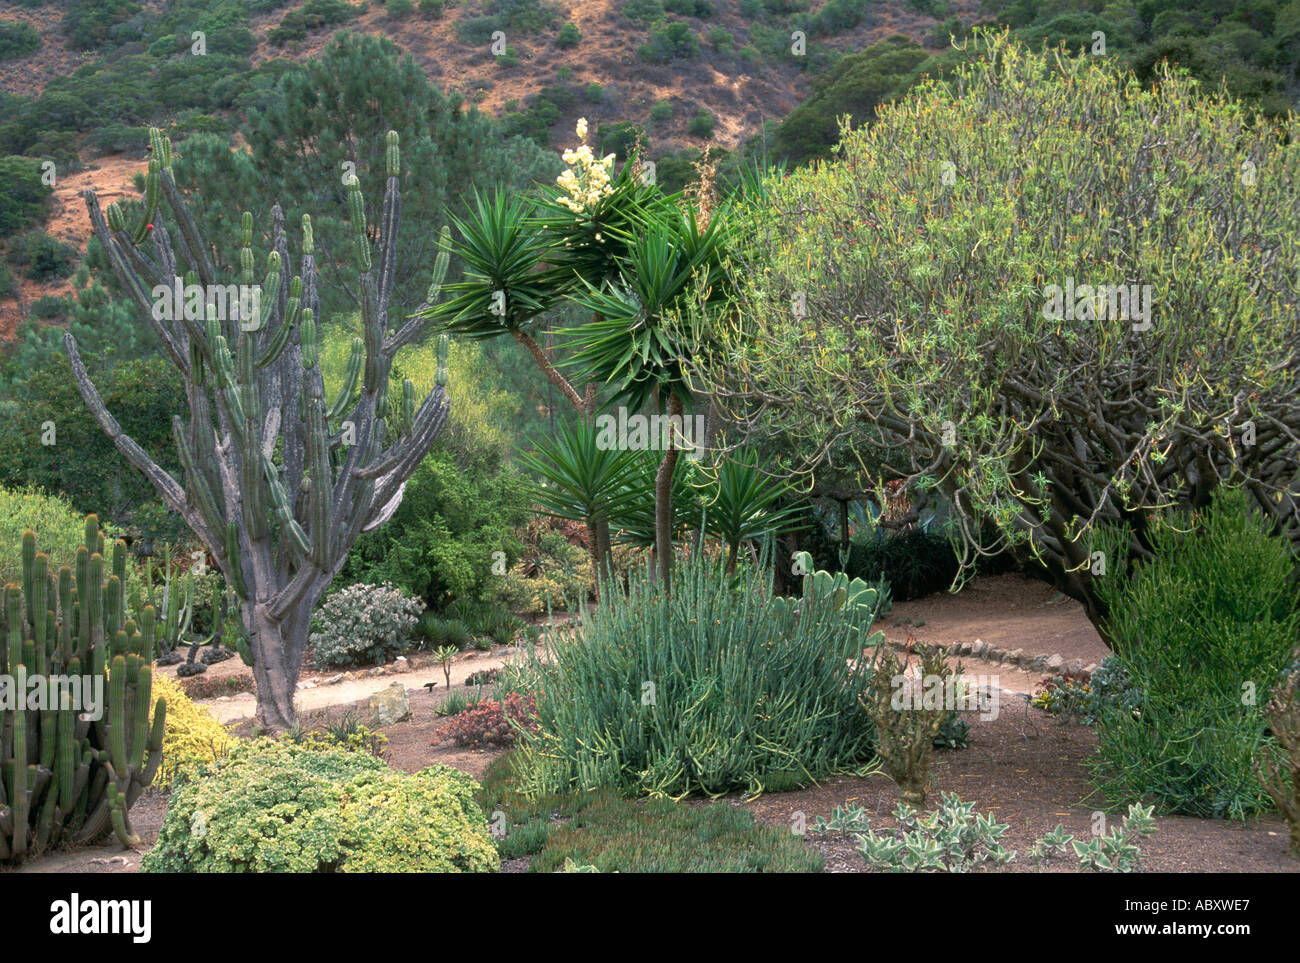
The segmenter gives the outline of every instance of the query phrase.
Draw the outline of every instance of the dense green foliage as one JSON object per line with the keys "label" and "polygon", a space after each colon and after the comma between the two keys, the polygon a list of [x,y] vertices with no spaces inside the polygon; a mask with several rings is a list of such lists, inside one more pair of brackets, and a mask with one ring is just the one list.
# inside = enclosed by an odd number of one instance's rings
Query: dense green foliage
{"label": "dense green foliage", "polygon": [[10,243],[8,255],[11,263],[22,269],[24,276],[31,280],[46,281],[68,277],[73,271],[73,260],[77,255],[77,249],[52,237],[41,230],[35,229],[13,239]]}
{"label": "dense green foliage", "polygon": [[642,60],[654,64],[665,64],[677,59],[691,59],[700,56],[701,46],[698,37],[687,23],[679,21],[671,21],[656,26],[651,29],[647,43],[638,49],[638,54]]}
{"label": "dense green foliage", "polygon": [[[1077,4],[1071,0],[984,0],[979,21],[967,23],[954,16],[935,26],[927,43],[940,51],[927,50],[902,36],[892,36],[861,51],[845,55],[815,77],[813,94],[780,122],[770,148],[774,155],[794,163],[829,155],[839,139],[839,118],[848,114],[856,127],[873,121],[878,106],[902,95],[924,75],[945,76],[958,64],[980,55],[972,45],[950,50],[950,35],[960,43],[975,25],[1008,27],[1013,38],[1035,46],[1062,47],[1070,55],[1087,49],[1090,55],[1133,70],[1146,85],[1157,82],[1160,62],[1178,64],[1209,89],[1222,87],[1271,116],[1281,116],[1294,106],[1300,85],[1300,3],[1265,0],[1229,5],[1209,0]],[[795,13],[788,25],[805,30],[810,38],[841,32],[869,19],[873,0],[830,0],[815,14]],[[766,29],[776,34],[766,55],[779,56],[782,32],[756,23],[750,34],[762,47]],[[916,9],[938,18],[947,16],[944,2],[921,0]],[[777,21],[770,8],[762,15],[764,24]],[[816,60],[819,50],[810,46],[808,60]],[[1097,45],[1097,33],[1104,35],[1104,50]]]}
{"label": "dense green foliage", "polygon": [[500,864],[483,816],[472,795],[478,786],[467,775],[444,766],[432,766],[410,775],[393,769],[369,753],[309,748],[286,742],[261,740],[236,747],[228,760],[200,770],[200,777],[180,784],[172,794],[157,845],[146,855],[143,865],[145,872],[494,872]]}
{"label": "dense green foliage", "polygon": [[49,557],[49,571],[56,572],[63,566],[75,564],[76,549],[84,543],[84,517],[63,495],[46,493],[38,489],[0,487],[0,570],[0,585],[21,584],[22,562],[20,549],[23,532],[30,530],[39,534],[39,549]]}
{"label": "dense green foliage", "polygon": [[[124,526],[141,506],[158,503],[152,489],[141,484],[139,476],[102,431],[78,394],[66,357],[54,354],[44,365],[13,387],[13,401],[5,403],[0,421],[0,484],[11,486],[37,486],[65,495],[78,513],[96,512]],[[113,368],[101,381],[101,393],[125,431],[131,435],[169,471],[179,472],[170,429],[171,417],[185,408],[181,380],[172,367],[161,359],[130,362]],[[70,470],[70,464],[87,466],[87,470]]]}
{"label": "dense green foliage", "polygon": [[[1096,786],[1113,802],[1152,798],[1162,810],[1204,817],[1242,818],[1269,804],[1252,763],[1256,754],[1269,740],[1262,708],[1281,672],[1295,656],[1300,629],[1300,598],[1295,585],[1297,558],[1285,541],[1270,534],[1268,522],[1253,512],[1244,493],[1224,489],[1197,519],[1178,515],[1162,518],[1152,534],[1155,559],[1137,563],[1131,575],[1098,579],[1098,589],[1109,604],[1108,631],[1123,646],[1113,662],[1125,679],[1113,698],[1093,707],[1099,755],[1091,762]],[[1102,536],[1097,546],[1109,556],[1125,553],[1125,539]]]}
{"label": "dense green foliage", "polygon": [[18,59],[38,50],[41,45],[40,33],[30,23],[20,22],[0,21],[0,61]]}
{"label": "dense green foliage", "polygon": [[499,451],[465,452],[458,454],[443,448],[428,455],[408,483],[403,502],[387,526],[359,538],[345,566],[342,577],[374,581],[387,580],[439,607],[456,598],[482,599],[492,583],[495,552],[502,552],[501,565],[513,564],[519,552],[512,530],[525,519],[528,506],[521,480]]}
{"label": "dense green foliage", "polygon": [[38,160],[14,156],[0,158],[0,176],[6,187],[0,198],[0,235],[11,236],[41,216],[45,210],[52,188],[43,182],[41,164]]}
{"label": "dense green foliage", "polygon": [[[520,549],[513,530],[526,519],[529,506],[522,476],[509,462],[513,441],[511,397],[499,387],[499,376],[477,345],[456,344],[449,360],[449,392],[452,402],[448,429],[408,482],[402,503],[388,524],[358,538],[340,574],[340,581],[390,582],[438,609],[455,599],[484,600],[500,583],[499,575],[516,562]],[[431,344],[412,346],[394,371],[395,391],[403,378],[411,378],[419,389],[432,382],[436,358]],[[327,348],[322,361],[328,385],[342,377],[346,337],[335,337]]]}
{"label": "dense green foliage", "polygon": [[277,27],[268,32],[267,39],[274,46],[282,46],[292,41],[300,41],[305,39],[309,30],[345,23],[359,13],[361,8],[342,0],[307,0],[302,6],[286,14]]}
{"label": "dense green foliage", "polygon": [[859,630],[861,619],[848,619],[831,598],[813,597],[798,606],[776,607],[763,575],[745,569],[732,581],[718,565],[697,555],[677,567],[671,601],[642,572],[631,575],[626,591],[614,588],[572,637],[551,641],[549,662],[537,666],[536,692],[541,732],[527,739],[523,748],[534,790],[552,792],[609,787],[624,793],[678,797],[696,793],[715,795],[738,789],[759,790],[800,785],[870,758],[873,731],[857,700],[864,690],[871,660],[848,665],[870,641]]}

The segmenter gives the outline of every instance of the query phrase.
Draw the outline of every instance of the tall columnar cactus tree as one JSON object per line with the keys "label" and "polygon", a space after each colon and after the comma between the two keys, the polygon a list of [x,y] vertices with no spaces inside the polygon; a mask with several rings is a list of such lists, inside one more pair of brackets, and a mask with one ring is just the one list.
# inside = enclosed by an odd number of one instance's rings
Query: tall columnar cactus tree
{"label": "tall columnar cactus tree", "polygon": [[[267,230],[271,247],[258,299],[246,297],[232,311],[231,287],[220,283],[214,249],[201,235],[171,175],[171,144],[155,130],[150,175],[155,206],[145,231],[150,243],[138,246],[116,204],[103,216],[93,192],[84,194],[93,227],[117,275],[162,343],[164,352],[183,377],[190,419],[174,418],[173,432],[183,468],[183,482],[171,476],[119,427],[90,380],[71,334],[64,341],[81,394],[105,432],[196,533],[238,595],[257,685],[258,721],[266,731],[282,731],[294,723],[293,696],[307,644],[310,614],[359,534],[385,523],[401,500],[406,483],[448,419],[446,338],[440,338],[436,384],[418,407],[410,380],[391,405],[386,392],[396,352],[422,334],[425,322],[416,317],[391,329],[388,311],[398,250],[400,149],[396,132],[388,132],[386,190],[379,224],[368,225],[358,180],[347,179],[364,337],[354,339],[348,374],[336,397],[328,400],[318,360],[318,277],[310,218],[304,215],[297,273],[292,273],[282,210],[273,206]],[[257,290],[252,246],[255,220],[244,213],[239,261],[243,291]],[[167,301],[183,274],[186,295],[198,285],[203,305]],[[445,250],[434,265],[429,301],[436,300],[448,264]],[[174,220],[175,240],[161,217],[164,203]]]}
{"label": "tall columnar cactus tree", "polygon": [[127,548],[120,540],[114,543],[107,579],[104,540],[94,515],[87,517],[84,545],[77,550],[74,567],[50,573],[47,555],[38,552],[35,533],[25,532],[22,544],[22,585],[4,586],[0,672],[5,678],[0,696],[0,863],[17,862],[63,843],[91,841],[112,830],[125,846],[139,845],[127,821],[127,810],[152,780],[160,764],[165,718],[165,700],[151,701],[156,622],[153,607],[144,608],[138,625],[126,617],[124,587]]}

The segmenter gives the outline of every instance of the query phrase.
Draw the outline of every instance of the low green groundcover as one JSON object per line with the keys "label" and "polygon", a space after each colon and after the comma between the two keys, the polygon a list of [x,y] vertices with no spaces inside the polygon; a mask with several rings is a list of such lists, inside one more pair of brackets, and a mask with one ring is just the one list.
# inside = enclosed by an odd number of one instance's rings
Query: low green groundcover
{"label": "low green groundcover", "polygon": [[229,759],[180,784],[173,794],[157,845],[142,861],[145,872],[496,872],[500,863],[483,814],[473,799],[478,785],[467,775],[445,766],[432,766],[413,774],[400,773],[368,753],[315,749],[263,738],[238,747]]}
{"label": "low green groundcover", "polygon": [[793,832],[756,823],[753,813],[725,802],[675,802],[665,799],[627,799],[608,789],[531,797],[522,792],[520,767],[528,763],[515,751],[495,761],[485,773],[477,797],[486,812],[491,812],[500,829],[494,839],[503,859],[531,856],[531,872],[553,872],[565,868],[566,860],[604,872],[698,873],[703,872],[820,872],[824,864],[821,854]]}

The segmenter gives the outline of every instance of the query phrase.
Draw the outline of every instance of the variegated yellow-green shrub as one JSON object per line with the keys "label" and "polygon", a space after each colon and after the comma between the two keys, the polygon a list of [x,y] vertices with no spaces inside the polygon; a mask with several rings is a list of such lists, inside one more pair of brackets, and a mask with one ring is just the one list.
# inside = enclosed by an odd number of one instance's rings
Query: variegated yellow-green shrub
{"label": "variegated yellow-green shrub", "polygon": [[146,872],[497,872],[500,860],[483,813],[472,796],[478,785],[467,775],[444,766],[432,766],[411,775],[391,768],[368,752],[311,749],[288,741],[261,739],[237,744],[229,758],[206,769],[201,778],[177,784],[157,845],[143,860]]}
{"label": "variegated yellow-green shrub", "polygon": [[185,778],[196,773],[199,766],[225,758],[237,741],[209,710],[190,699],[175,680],[159,673],[153,680],[154,696],[165,698],[167,709],[164,730],[162,764],[154,785],[160,788],[170,788],[178,777]]}

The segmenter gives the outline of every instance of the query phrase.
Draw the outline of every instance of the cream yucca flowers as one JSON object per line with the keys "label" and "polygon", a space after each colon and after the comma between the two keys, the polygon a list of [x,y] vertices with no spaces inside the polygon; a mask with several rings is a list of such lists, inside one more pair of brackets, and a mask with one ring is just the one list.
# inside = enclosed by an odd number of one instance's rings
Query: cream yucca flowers
{"label": "cream yucca flowers", "polygon": [[576,133],[580,142],[578,147],[562,151],[562,158],[569,167],[557,177],[556,184],[569,196],[560,198],[559,202],[575,214],[580,214],[598,205],[601,199],[613,193],[610,174],[615,160],[613,152],[597,161],[590,147],[585,143],[588,130],[586,119],[581,117],[576,124]]}

